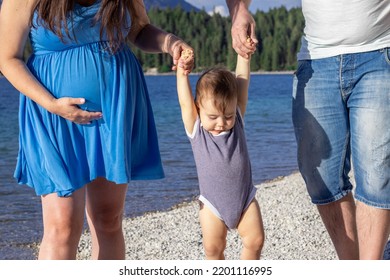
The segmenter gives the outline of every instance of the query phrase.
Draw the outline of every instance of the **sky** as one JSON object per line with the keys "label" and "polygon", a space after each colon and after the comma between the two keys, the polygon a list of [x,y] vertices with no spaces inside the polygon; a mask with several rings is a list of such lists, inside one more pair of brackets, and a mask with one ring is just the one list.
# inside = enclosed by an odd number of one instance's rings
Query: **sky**
{"label": "sky", "polygon": [[[257,10],[267,11],[271,8],[279,7],[283,5],[288,9],[295,7],[301,7],[301,0],[252,0],[250,7],[250,12],[254,12]],[[218,11],[223,15],[228,15],[227,8],[225,0],[184,0],[187,2],[200,9],[205,8],[205,10],[209,12],[213,10],[214,8]]]}

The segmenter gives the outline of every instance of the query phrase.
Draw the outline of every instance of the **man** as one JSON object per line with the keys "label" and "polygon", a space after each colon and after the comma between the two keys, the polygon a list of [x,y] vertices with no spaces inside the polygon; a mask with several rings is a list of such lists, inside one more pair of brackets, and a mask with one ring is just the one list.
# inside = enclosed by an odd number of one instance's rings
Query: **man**
{"label": "man", "polygon": [[[293,86],[293,120],[298,147],[298,165],[312,200],[316,205],[340,259],[382,259],[384,249],[390,234],[390,135],[390,46],[390,0],[318,0],[314,1],[302,0],[302,8],[306,24],[301,49],[298,55],[299,62]],[[233,48],[241,55],[251,52],[244,45],[243,39],[248,33],[253,39],[254,22],[248,11],[250,0],[226,0],[232,19]],[[354,197],[349,176],[352,164],[356,183]]]}

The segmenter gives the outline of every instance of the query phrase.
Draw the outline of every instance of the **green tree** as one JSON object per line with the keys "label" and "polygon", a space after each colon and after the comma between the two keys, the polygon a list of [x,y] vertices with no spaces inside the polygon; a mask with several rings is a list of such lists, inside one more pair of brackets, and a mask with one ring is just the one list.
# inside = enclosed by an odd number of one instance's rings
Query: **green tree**
{"label": "green tree", "polygon": [[[236,62],[236,53],[232,47],[231,34],[231,22],[230,17],[223,17],[219,14],[209,15],[206,11],[194,12],[186,12],[179,7],[161,10],[154,8],[148,11],[149,18],[153,24],[162,29],[177,35],[194,48],[195,56],[195,71],[201,71],[206,68],[217,65],[225,65],[229,70],[234,70]],[[288,10],[284,7],[271,9],[267,12],[259,11],[253,14],[256,24],[256,35],[259,40],[258,50],[253,54],[251,62],[251,71],[257,71],[261,70],[270,71],[291,70],[296,67],[296,54],[299,49],[304,26],[304,19],[300,8],[295,8]],[[139,60],[144,70],[155,68],[161,72],[171,71],[172,59],[168,54],[153,54],[145,53],[131,45],[134,53]],[[31,53],[31,45],[27,43],[23,57],[28,58]]]}

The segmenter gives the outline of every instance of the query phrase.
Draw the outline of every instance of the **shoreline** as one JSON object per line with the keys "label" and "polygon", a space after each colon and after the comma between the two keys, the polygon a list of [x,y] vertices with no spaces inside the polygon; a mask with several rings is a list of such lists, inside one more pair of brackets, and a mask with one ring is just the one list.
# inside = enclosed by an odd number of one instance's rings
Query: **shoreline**
{"label": "shoreline", "polygon": [[[294,71],[289,71],[285,70],[287,71],[255,71],[249,73],[252,75],[293,75],[294,73]],[[164,73],[160,73],[153,71],[148,70],[148,71],[143,72],[144,74],[144,76],[175,76],[176,74],[177,73],[173,71]],[[203,72],[201,71],[199,72],[192,72],[188,75],[199,75]]]}
{"label": "shoreline", "polygon": [[[293,75],[294,73],[294,71],[289,71],[285,70],[287,71],[255,71],[249,73],[252,75]],[[143,72],[144,76],[174,76],[177,74],[173,71],[165,73],[160,73],[148,70],[148,71]],[[192,72],[189,74],[190,76],[195,75],[199,75],[203,72]],[[4,76],[0,74],[0,79],[4,78],[5,79],[6,79],[5,76]]]}

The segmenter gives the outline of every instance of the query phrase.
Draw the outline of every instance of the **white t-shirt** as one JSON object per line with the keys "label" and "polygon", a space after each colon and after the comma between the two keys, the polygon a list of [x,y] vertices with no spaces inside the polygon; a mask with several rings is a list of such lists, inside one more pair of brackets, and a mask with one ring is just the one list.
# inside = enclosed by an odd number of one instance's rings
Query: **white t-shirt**
{"label": "white t-shirt", "polygon": [[364,52],[383,48],[390,47],[390,0],[302,0],[302,9],[305,19],[306,26],[305,26],[301,49],[298,55],[298,60],[307,59],[315,59],[329,57],[342,54]]}

